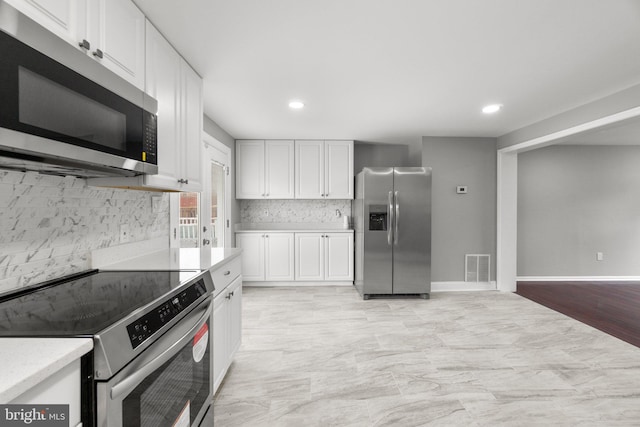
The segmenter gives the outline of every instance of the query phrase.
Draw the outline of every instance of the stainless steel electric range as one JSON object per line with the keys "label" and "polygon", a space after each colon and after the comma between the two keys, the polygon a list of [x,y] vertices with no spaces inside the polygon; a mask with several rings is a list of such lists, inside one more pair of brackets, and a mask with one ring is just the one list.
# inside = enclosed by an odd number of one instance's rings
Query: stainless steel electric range
{"label": "stainless steel electric range", "polygon": [[209,271],[104,271],[92,270],[0,296],[0,337],[91,337],[94,341],[94,350],[82,358],[82,421],[84,427],[199,426],[204,418],[211,419],[212,383],[212,297],[214,286]]}

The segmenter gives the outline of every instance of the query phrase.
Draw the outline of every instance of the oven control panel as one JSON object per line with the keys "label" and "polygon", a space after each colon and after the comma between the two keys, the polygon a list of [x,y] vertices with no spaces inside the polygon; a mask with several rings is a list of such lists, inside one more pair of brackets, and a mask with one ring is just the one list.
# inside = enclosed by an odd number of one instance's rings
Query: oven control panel
{"label": "oven control panel", "polygon": [[200,279],[181,292],[166,300],[151,311],[128,325],[127,330],[133,348],[137,347],[147,340],[148,338],[161,329],[183,311],[188,308],[203,295],[207,292],[204,280]]}

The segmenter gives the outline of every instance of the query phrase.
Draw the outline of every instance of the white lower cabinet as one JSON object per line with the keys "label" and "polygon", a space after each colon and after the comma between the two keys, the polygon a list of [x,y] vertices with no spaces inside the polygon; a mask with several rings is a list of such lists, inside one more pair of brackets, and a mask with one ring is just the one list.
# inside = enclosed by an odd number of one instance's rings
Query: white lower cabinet
{"label": "white lower cabinet", "polygon": [[352,281],[354,257],[353,248],[353,233],[317,233],[295,233],[295,280],[302,281]]}
{"label": "white lower cabinet", "polygon": [[242,271],[243,279],[248,282],[292,282],[296,281],[315,282],[348,282],[353,281],[354,273],[354,244],[352,231],[312,232],[291,232],[243,231],[236,233],[236,239],[237,247],[242,248]]}
{"label": "white lower cabinet", "polygon": [[10,402],[12,404],[31,404],[35,405],[50,404],[65,404],[69,405],[69,415],[68,426],[76,426],[81,424],[81,372],[80,359],[72,362],[50,376],[34,387],[28,390]]}
{"label": "white lower cabinet", "polygon": [[[216,392],[225,376],[234,357],[241,344],[242,336],[242,276],[237,276],[214,298],[213,321],[213,330],[214,344],[213,361],[214,393]],[[220,284],[213,283],[217,286]]]}
{"label": "white lower cabinet", "polygon": [[243,249],[242,258],[243,268],[242,273],[245,281],[294,281],[294,233],[264,232],[240,232],[236,234],[236,246]]}

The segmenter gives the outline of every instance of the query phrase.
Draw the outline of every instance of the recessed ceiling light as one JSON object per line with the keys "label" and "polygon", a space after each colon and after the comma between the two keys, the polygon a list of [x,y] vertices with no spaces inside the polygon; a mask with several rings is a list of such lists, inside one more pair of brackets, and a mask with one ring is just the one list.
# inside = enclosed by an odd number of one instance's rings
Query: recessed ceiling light
{"label": "recessed ceiling light", "polygon": [[304,103],[303,103],[299,101],[292,101],[289,103],[289,107],[293,109],[300,109],[304,107]]}
{"label": "recessed ceiling light", "polygon": [[482,112],[486,114],[492,114],[497,112],[501,110],[502,108],[502,104],[492,104],[484,107],[483,106]]}

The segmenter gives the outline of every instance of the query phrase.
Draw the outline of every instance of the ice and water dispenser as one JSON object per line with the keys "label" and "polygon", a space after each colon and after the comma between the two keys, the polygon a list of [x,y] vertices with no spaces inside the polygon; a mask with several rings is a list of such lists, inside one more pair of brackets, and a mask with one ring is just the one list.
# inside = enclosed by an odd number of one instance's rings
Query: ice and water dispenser
{"label": "ice and water dispenser", "polygon": [[370,205],[369,210],[369,221],[368,230],[373,231],[386,231],[388,222],[387,221],[387,205]]}

